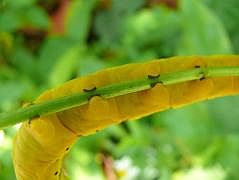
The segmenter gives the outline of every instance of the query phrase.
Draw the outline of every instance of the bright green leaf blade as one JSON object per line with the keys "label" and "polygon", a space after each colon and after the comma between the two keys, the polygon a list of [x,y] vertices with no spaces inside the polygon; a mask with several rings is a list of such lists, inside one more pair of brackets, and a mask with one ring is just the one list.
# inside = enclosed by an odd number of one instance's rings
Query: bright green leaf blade
{"label": "bright green leaf blade", "polygon": [[83,0],[79,0],[77,1],[73,1],[71,5],[70,6],[66,22],[66,35],[71,38],[78,41],[80,43],[86,42],[85,41],[89,32],[90,24],[91,20],[92,12],[95,6],[97,1],[95,0],[86,0],[88,1]]}
{"label": "bright green leaf blade", "polygon": [[73,74],[73,72],[77,70],[77,65],[80,55],[81,51],[83,51],[83,49],[79,49],[76,45],[76,47],[69,48],[57,61],[50,75],[49,79],[50,85],[54,87],[55,86],[60,84],[70,79]]}
{"label": "bright green leaf blade", "polygon": [[227,54],[232,53],[232,49],[230,41],[222,23],[220,21],[217,16],[216,16],[203,4],[199,1],[193,0],[182,0],[181,3],[183,33],[182,38],[180,43],[179,41],[178,54],[181,55],[186,55],[199,54],[203,55],[218,54]]}

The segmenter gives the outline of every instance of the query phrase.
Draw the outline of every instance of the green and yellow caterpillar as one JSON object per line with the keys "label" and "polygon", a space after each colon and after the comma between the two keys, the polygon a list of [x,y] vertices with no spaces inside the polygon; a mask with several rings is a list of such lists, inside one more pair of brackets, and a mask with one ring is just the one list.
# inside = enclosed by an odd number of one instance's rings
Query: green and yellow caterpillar
{"label": "green and yellow caterpillar", "polygon": [[[44,116],[39,117],[27,122],[23,123],[15,139],[14,143],[13,158],[16,175],[19,180],[47,180],[64,179],[64,174],[61,168],[63,158],[78,137],[89,135],[110,125],[119,123],[126,120],[136,119],[150,114],[172,108],[177,108],[181,106],[195,102],[228,95],[239,94],[239,77],[229,77],[208,77],[176,84],[166,85],[162,83],[158,83],[154,85],[150,89],[106,99],[99,96],[95,96],[89,99],[89,103],[78,107]],[[47,91],[37,98],[34,103],[38,103],[69,95],[75,93],[93,90],[96,88],[120,82],[139,79],[145,77],[156,77],[160,74],[175,72],[201,67],[239,66],[239,56],[235,55],[227,55],[225,56],[206,56],[176,57],[151,61],[143,63],[131,64],[104,70],[88,76],[75,79],[68,82],[56,88]]]}

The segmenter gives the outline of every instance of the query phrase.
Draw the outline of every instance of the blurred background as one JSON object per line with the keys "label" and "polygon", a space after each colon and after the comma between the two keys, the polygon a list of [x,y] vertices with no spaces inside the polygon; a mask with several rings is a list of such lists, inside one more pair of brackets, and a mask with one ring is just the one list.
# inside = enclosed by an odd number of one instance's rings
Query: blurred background
{"label": "blurred background", "polygon": [[[0,0],[0,112],[13,110],[34,99],[45,90],[58,85],[73,78],[91,73],[104,68],[125,64],[179,55],[235,54],[239,52],[239,0],[92,0]],[[148,180],[184,180],[239,179],[238,169],[239,165],[239,97],[233,96],[187,106],[183,108],[154,114],[137,121],[131,121],[110,127],[96,134],[80,139],[66,158],[65,165],[71,180],[83,179],[87,180],[116,179],[129,180],[137,179]],[[0,180],[11,180],[15,179],[11,156],[13,138],[20,125],[0,131]]]}

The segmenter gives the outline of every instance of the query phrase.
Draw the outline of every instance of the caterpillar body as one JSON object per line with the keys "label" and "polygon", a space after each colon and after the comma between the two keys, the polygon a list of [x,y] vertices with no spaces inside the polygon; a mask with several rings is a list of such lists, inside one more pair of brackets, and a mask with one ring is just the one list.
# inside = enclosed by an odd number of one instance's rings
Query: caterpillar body
{"label": "caterpillar body", "polygon": [[[175,108],[195,102],[227,95],[239,94],[239,77],[229,77],[208,77],[176,84],[168,85],[161,83],[154,84],[150,89],[111,98],[105,99],[99,95],[91,97],[87,104],[74,108],[45,116],[38,117],[28,122],[24,122],[16,136],[14,143],[13,158],[16,175],[18,180],[46,180],[64,179],[65,176],[61,168],[63,158],[77,138],[81,136],[86,136],[113,124],[117,124],[123,121],[134,119],[171,108]],[[232,66],[239,66],[239,56],[235,55],[228,55],[224,56],[205,56],[175,57],[166,59],[154,60],[149,62],[124,65],[119,67],[107,69],[85,77],[81,77],[70,81],[58,87],[47,91],[37,98],[34,103],[38,103],[57,98],[69,95],[73,93],[89,91],[94,91],[96,88],[115,83],[147,77],[152,78],[161,74],[203,67]]]}

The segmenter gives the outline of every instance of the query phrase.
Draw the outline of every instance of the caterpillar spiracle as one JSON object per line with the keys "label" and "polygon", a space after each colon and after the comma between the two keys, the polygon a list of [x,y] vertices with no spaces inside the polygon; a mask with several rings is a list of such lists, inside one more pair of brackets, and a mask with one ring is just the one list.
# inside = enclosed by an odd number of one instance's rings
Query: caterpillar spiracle
{"label": "caterpillar spiracle", "polygon": [[[159,83],[153,86],[150,89],[106,99],[99,96],[92,97],[87,104],[56,113],[36,118],[34,120],[22,123],[14,141],[13,158],[16,176],[18,180],[53,180],[64,179],[64,174],[61,169],[63,158],[78,137],[89,135],[110,125],[119,123],[126,120],[134,119],[171,108],[175,108],[195,102],[222,96],[239,94],[239,77],[229,77],[210,77],[199,80],[194,80],[170,85],[166,85]],[[239,66],[239,56],[235,55],[228,55],[224,56],[205,56],[175,57],[166,59],[154,60],[149,62],[125,65],[100,71],[88,76],[78,78],[70,81],[60,86],[45,92],[33,102],[38,103],[68,95],[74,93],[92,90],[96,87],[100,87],[114,83],[137,79],[148,76],[153,77],[160,74],[188,70],[199,67],[235,66]]]}

